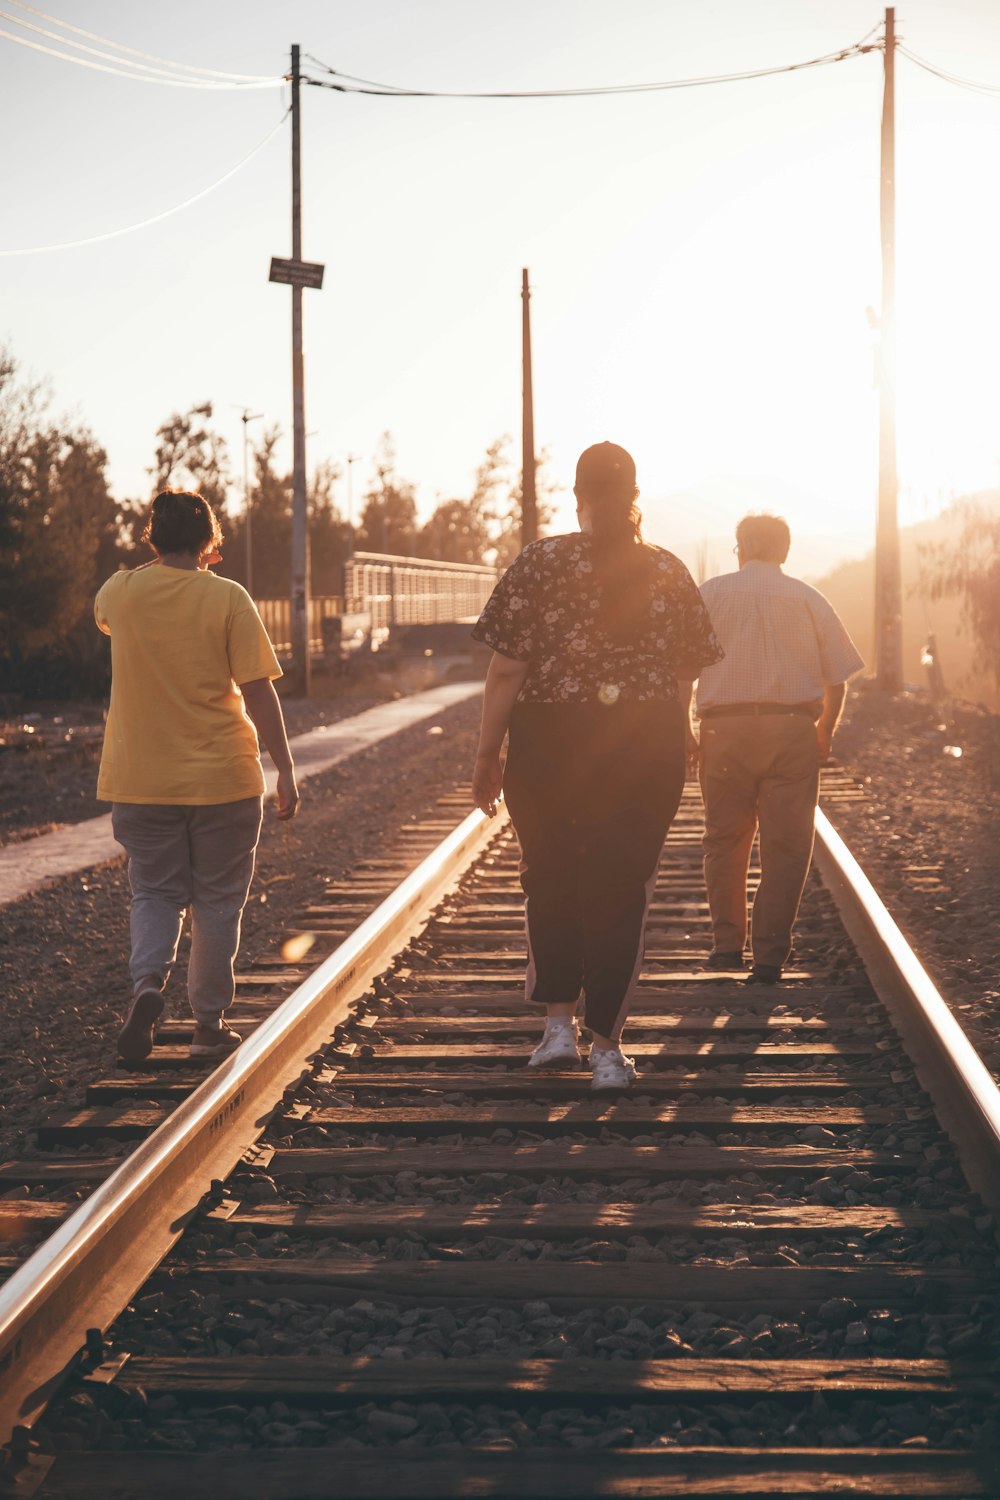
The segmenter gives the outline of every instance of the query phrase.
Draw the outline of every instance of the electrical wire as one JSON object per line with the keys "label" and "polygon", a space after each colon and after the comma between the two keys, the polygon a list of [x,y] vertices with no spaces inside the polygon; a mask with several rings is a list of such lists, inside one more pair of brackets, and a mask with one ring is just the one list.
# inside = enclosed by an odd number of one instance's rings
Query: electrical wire
{"label": "electrical wire", "polygon": [[897,49],[901,54],[918,67],[951,84],[985,95],[995,97],[1000,96],[1000,84],[988,84],[964,78],[927,61],[900,44]]}
{"label": "electrical wire", "polygon": [[[116,67],[64,52],[0,28],[0,36],[26,47],[81,66],[106,73],[154,84],[211,91],[251,90],[265,88],[283,87],[287,80],[286,76],[281,76],[261,82],[239,83],[216,82],[199,79],[160,77],[138,71],[133,67]],[[6,17],[14,20],[14,24],[25,25],[16,18]]]}
{"label": "electrical wire", "polygon": [[[75,48],[90,55],[118,64],[124,64],[129,74],[150,82],[160,82],[166,79],[185,86],[203,88],[229,88],[235,85],[216,81],[208,82],[200,78],[196,79],[149,63],[133,63],[110,52],[95,48],[61,35],[57,32],[24,20],[4,10],[0,10],[0,17],[22,28],[66,46]],[[71,61],[83,61],[72,54],[61,54]]]}
{"label": "electrical wire", "polygon": [[303,77],[303,82],[341,92],[386,97],[404,97],[470,99],[477,98],[492,99],[569,98],[648,93],[746,81],[828,65],[877,49],[879,44],[866,45],[875,27],[861,41],[839,51],[797,63],[719,75],[640,83],[554,89],[482,91],[449,91],[416,89],[381,83],[340,72],[309,53],[307,58],[339,82]]}
{"label": "electrical wire", "polygon": [[91,245],[132,233],[159,222],[187,208],[206,197],[234,176],[267,146],[283,125],[290,113],[289,108],[258,144],[234,166],[212,183],[173,207],[129,226],[72,241],[8,250],[0,250],[0,257],[9,257],[40,254]]}
{"label": "electrical wire", "polygon": [[[243,82],[266,82],[264,75],[247,75],[227,72],[174,61],[125,45],[54,16],[22,0],[6,0],[7,4],[32,14],[77,35],[102,43],[124,53],[155,63],[161,63],[176,71],[206,75],[221,79],[237,80]],[[56,37],[70,45],[67,38]],[[27,25],[28,23],[18,21],[17,24]]]}

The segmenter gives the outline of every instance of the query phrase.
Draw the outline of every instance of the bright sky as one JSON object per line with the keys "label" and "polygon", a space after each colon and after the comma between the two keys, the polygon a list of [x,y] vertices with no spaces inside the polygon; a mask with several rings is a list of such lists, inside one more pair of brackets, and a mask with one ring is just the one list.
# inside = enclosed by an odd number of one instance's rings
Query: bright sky
{"label": "bright sky", "polygon": [[[568,494],[578,450],[607,437],[636,455],[650,535],[692,561],[702,538],[726,567],[730,529],[746,508],[782,509],[798,541],[791,562],[812,576],[871,544],[876,484],[877,409],[866,306],[879,307],[878,183],[881,53],[822,69],[709,88],[617,98],[514,101],[368,98],[308,88],[303,99],[304,257],[326,263],[325,290],[305,293],[308,463],[355,453],[354,496],[363,493],[380,432],[392,429],[401,473],[415,481],[425,513],[438,497],[467,494],[486,444],[506,430],[520,453],[520,267],[532,274],[536,436]],[[117,493],[146,496],[156,428],[171,412],[210,398],[239,474],[243,404],[290,429],[290,291],[267,283],[270,255],[290,255],[288,123],[244,169],[200,202],[155,226],[93,246],[0,259],[0,334],[28,370],[51,379],[57,409],[77,412],[108,450]],[[103,0],[38,0],[42,9],[131,47],[189,64],[261,75],[286,71],[290,42],[345,73],[430,90],[563,87],[679,78],[792,63],[848,46],[882,23],[882,8],[866,0],[451,0],[176,0],[168,7]],[[1000,99],[957,87],[897,61],[899,436],[902,520],[922,518],[953,494],[996,485],[1000,455],[1000,197],[994,189],[1000,140]],[[4,152],[0,251],[103,234],[169,209],[227,173],[281,118],[288,90],[217,92],[166,87],[78,67],[0,37],[0,130],[18,148]],[[909,0],[897,21],[906,46],[938,66],[1000,87],[1000,14],[992,0]],[[0,30],[51,45],[9,20],[50,23],[0,0]]]}

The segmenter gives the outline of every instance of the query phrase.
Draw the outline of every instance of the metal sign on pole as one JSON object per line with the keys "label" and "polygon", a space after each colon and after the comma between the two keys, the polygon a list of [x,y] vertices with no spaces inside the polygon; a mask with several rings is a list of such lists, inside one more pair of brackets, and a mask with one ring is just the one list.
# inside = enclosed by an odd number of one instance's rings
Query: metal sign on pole
{"label": "metal sign on pole", "polygon": [[316,263],[272,257],[269,275],[270,282],[318,289],[322,288],[325,266],[321,263]]}
{"label": "metal sign on pole", "polygon": [[903,687],[901,567],[897,507],[898,489],[896,435],[895,210],[894,129],[894,57],[896,44],[894,7],[885,11],[884,89],[881,136],[881,174],[880,219],[882,259],[882,285],[879,351],[879,472],[876,541],[875,649],[877,686],[884,693],[898,693]]}

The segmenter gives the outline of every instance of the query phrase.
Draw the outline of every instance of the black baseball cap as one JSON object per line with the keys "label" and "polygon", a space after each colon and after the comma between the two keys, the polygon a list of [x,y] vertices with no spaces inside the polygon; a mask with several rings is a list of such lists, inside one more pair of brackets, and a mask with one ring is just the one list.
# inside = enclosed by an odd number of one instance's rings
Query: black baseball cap
{"label": "black baseball cap", "polygon": [[589,447],[582,452],[577,462],[575,484],[576,488],[592,491],[632,491],[636,484],[636,469],[634,460],[624,448],[608,440]]}

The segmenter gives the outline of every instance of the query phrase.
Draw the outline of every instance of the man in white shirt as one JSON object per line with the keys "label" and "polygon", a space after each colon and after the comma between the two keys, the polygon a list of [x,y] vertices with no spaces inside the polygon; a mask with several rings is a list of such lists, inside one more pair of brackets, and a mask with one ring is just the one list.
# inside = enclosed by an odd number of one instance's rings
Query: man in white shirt
{"label": "man in white shirt", "polygon": [[701,671],[696,700],[700,721],[700,779],[705,806],[704,867],[713,931],[712,968],[742,969],[748,922],[746,881],[752,844],[759,826],[761,879],[753,904],[751,931],[752,967],[746,983],[776,983],[791,950],[791,933],[811,858],[820,766],[827,758],[845,700],[847,680],[865,664],[834,609],[819,591],[781,571],[791,543],[788,525],[780,516],[749,515],[736,528],[739,571],[708,580],[700,587],[725,659]]}

